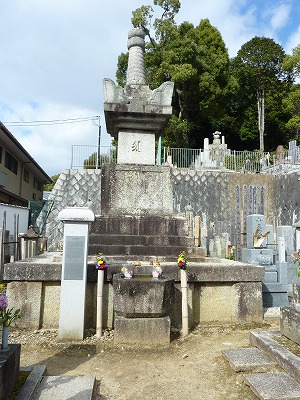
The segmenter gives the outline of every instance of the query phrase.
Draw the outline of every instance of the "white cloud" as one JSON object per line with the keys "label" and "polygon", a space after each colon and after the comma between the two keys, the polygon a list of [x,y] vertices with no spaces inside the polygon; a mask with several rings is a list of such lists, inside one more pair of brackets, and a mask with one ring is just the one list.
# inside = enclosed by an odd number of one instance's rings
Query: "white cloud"
{"label": "white cloud", "polygon": [[288,54],[292,54],[292,50],[297,47],[300,43],[300,26],[299,24],[297,30],[292,33],[289,37],[286,46],[286,51]]}
{"label": "white cloud", "polygon": [[275,31],[284,27],[285,27],[289,20],[291,11],[291,7],[290,4],[284,3],[283,4],[279,4],[278,6],[271,10],[270,15],[271,13],[271,18],[270,22],[271,28]]}

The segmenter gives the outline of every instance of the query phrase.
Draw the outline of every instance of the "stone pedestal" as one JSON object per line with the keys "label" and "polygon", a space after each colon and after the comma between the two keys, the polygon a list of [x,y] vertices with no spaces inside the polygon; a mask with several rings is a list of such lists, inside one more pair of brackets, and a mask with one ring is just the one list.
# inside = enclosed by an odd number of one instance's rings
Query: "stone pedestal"
{"label": "stone pedestal", "polygon": [[6,400],[14,387],[18,379],[19,375],[20,362],[20,358],[21,344],[10,344],[6,350],[0,350],[0,400]]}
{"label": "stone pedestal", "polygon": [[259,249],[247,248],[243,248],[242,251],[242,261],[246,263],[259,265],[264,266],[268,266],[273,265],[273,259],[274,253],[273,249],[257,248]]}
{"label": "stone pedestal", "polygon": [[160,278],[156,279],[149,276],[137,276],[130,279],[124,279],[120,274],[116,274],[113,279],[114,297],[114,309],[116,314],[115,318],[114,333],[115,343],[120,344],[161,345],[170,344],[170,319],[168,315],[172,301],[174,297],[174,279]]}
{"label": "stone pedestal", "polygon": [[115,326],[114,324],[115,331],[114,340],[115,344],[141,345],[152,346],[168,345],[170,342],[170,317],[150,318],[127,318],[116,315],[115,318]]}

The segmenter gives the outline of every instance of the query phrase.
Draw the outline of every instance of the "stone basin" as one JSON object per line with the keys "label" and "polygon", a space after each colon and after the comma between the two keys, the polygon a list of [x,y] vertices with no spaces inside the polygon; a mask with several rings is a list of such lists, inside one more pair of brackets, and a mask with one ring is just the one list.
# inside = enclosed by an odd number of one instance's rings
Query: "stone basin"
{"label": "stone basin", "polygon": [[126,318],[151,318],[162,317],[168,315],[170,309],[171,303],[174,298],[174,280],[166,277],[157,278],[153,278],[149,276],[141,275],[136,275],[129,279],[126,279],[118,273],[113,276],[114,302],[114,309],[117,315]]}

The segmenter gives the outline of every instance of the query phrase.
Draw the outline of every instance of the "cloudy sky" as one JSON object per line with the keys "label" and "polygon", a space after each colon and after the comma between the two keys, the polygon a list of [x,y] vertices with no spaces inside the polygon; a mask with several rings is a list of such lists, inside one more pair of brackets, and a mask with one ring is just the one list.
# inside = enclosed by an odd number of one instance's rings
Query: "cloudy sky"
{"label": "cloudy sky", "polygon": [[[114,80],[118,55],[127,51],[127,35],[131,27],[131,12],[142,5],[153,5],[152,0],[0,0],[1,23],[0,28],[0,119],[23,146],[50,176],[57,174],[71,165],[72,145],[98,145],[98,132],[97,121],[91,119],[96,116],[100,116],[101,126],[101,146],[110,145],[111,138],[106,132],[103,110],[103,78],[110,78]],[[292,49],[300,43],[300,0],[181,0],[181,9],[177,17],[178,24],[186,20],[197,26],[201,19],[208,18],[213,26],[217,27],[221,34],[231,57],[235,56],[242,45],[255,36],[263,36],[272,38],[290,54]],[[32,126],[20,126],[20,122],[30,122],[41,121]]]}

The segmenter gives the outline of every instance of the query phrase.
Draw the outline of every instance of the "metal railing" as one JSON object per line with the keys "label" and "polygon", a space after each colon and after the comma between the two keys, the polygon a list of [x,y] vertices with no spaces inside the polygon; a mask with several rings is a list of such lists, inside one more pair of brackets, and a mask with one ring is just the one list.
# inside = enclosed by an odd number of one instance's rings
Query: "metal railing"
{"label": "metal railing", "polygon": [[213,149],[188,149],[168,148],[164,148],[163,157],[163,164],[172,166],[172,167],[193,169],[198,170],[218,170],[223,169],[238,172],[258,172],[267,171],[270,167],[270,154],[266,152],[234,151],[226,149],[215,148]]}
{"label": "metal railing", "polygon": [[[284,150],[273,155],[268,152],[254,151],[238,151],[221,148],[216,147],[207,149],[171,148],[163,148],[161,165],[167,165],[174,168],[181,168],[197,170],[225,170],[235,172],[270,173],[271,174],[285,173],[293,170],[300,169],[300,146],[296,146],[288,150]],[[99,169],[105,163],[116,163],[117,159],[117,148],[113,146],[104,146],[72,145],[72,155],[71,168]]]}
{"label": "metal railing", "polygon": [[105,163],[116,163],[117,155],[117,151],[116,147],[112,146],[103,146],[81,145],[73,145],[72,148],[71,169],[76,168],[95,169],[99,169]]}

